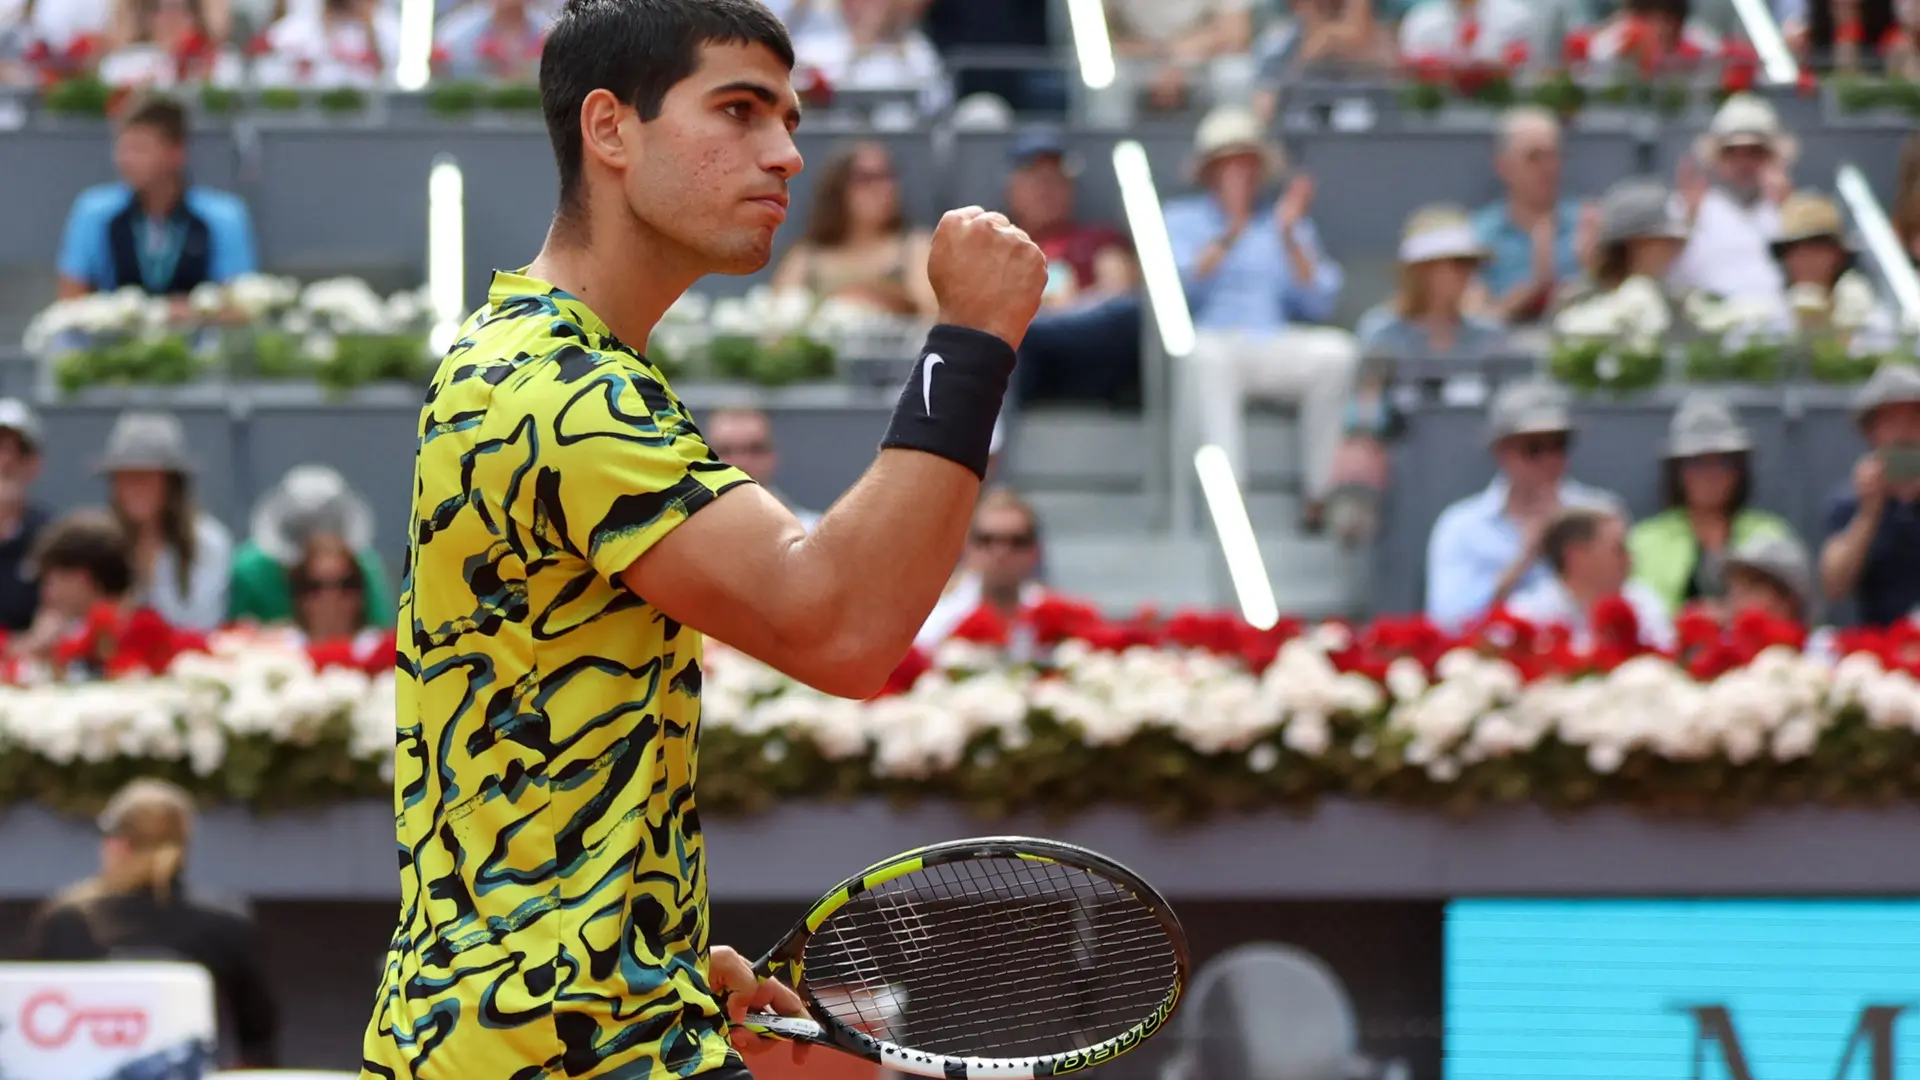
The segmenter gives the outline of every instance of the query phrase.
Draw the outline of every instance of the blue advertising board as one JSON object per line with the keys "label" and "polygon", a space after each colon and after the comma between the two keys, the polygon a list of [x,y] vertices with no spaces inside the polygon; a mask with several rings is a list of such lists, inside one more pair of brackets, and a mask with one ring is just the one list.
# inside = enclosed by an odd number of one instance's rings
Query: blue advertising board
{"label": "blue advertising board", "polygon": [[1449,1080],[1571,1080],[1920,1080],[1920,901],[1678,900],[1461,900],[1448,905],[1444,938],[1445,1077]]}

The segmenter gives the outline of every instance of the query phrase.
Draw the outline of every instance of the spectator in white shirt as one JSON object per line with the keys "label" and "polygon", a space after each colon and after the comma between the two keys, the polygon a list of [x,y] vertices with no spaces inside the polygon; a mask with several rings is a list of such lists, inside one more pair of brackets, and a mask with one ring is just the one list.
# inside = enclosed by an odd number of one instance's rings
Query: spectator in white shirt
{"label": "spectator in white shirt", "polygon": [[1452,64],[1477,63],[1502,63],[1512,57],[1513,50],[1529,48],[1534,31],[1533,16],[1530,7],[1521,0],[1423,0],[1410,10],[1400,24],[1399,43],[1402,56],[1409,61],[1436,60]]}
{"label": "spectator in white shirt", "polygon": [[290,13],[268,30],[267,43],[271,53],[256,66],[256,77],[267,84],[372,88],[383,84],[395,68],[399,47],[399,27],[397,15],[376,0],[325,0],[319,8]]}
{"label": "spectator in white shirt", "polygon": [[34,0],[23,9],[33,37],[57,52],[64,52],[82,38],[105,39],[113,27],[118,0]]}
{"label": "spectator in white shirt", "polygon": [[1695,155],[1681,163],[1678,190],[1692,225],[1690,238],[1673,270],[1670,282],[1678,291],[1697,288],[1719,295],[1772,303],[1780,303],[1785,284],[1778,264],[1771,258],[1770,245],[1780,234],[1779,205],[1792,190],[1787,169],[1797,153],[1796,141],[1784,131],[1772,105],[1760,97],[1738,93],[1725,102],[1695,146]]}
{"label": "spectator in white shirt", "polygon": [[1574,648],[1592,646],[1592,615],[1599,602],[1618,595],[1635,613],[1641,643],[1657,649],[1671,649],[1674,639],[1673,626],[1659,597],[1631,578],[1631,560],[1627,543],[1627,522],[1621,514],[1610,508],[1576,507],[1561,511],[1543,533],[1540,551],[1554,574],[1514,597],[1507,607],[1510,614],[1540,627],[1561,626],[1571,631]]}
{"label": "spectator in white shirt", "polygon": [[123,0],[106,43],[108,51],[99,64],[98,76],[110,86],[168,88],[181,83],[211,82],[226,86],[237,85],[243,72],[238,58],[225,44],[228,10],[220,0]]}
{"label": "spectator in white shirt", "polygon": [[1588,51],[1589,60],[1596,65],[1637,63],[1640,69],[1690,64],[1718,53],[1722,47],[1720,38],[1707,23],[1694,17],[1690,0],[1628,0],[1592,35]]}
{"label": "spectator in white shirt", "polygon": [[898,0],[841,0],[838,14],[809,20],[806,31],[794,43],[799,64],[818,70],[832,90],[871,91],[918,90],[922,110],[931,113],[944,109],[952,100],[951,84],[938,52],[924,34],[911,23],[912,8]]}
{"label": "spectator in white shirt", "polygon": [[1039,521],[1030,503],[1005,488],[988,489],[977,505],[960,572],[955,576],[917,635],[914,647],[930,653],[975,611],[987,606],[1011,622],[1046,598],[1047,590],[1036,580],[1041,558]]}
{"label": "spectator in white shirt", "polygon": [[452,78],[528,82],[536,78],[549,17],[545,11],[528,0],[488,0],[448,15],[436,37],[444,56],[444,73]]}

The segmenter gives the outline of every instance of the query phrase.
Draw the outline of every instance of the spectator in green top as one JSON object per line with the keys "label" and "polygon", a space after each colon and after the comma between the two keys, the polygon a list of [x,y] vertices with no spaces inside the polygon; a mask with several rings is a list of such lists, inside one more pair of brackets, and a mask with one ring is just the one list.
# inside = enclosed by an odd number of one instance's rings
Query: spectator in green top
{"label": "spectator in green top", "polygon": [[1666,509],[1634,525],[1628,540],[1635,577],[1661,598],[1671,614],[1696,601],[1716,608],[1727,595],[1726,569],[1730,551],[1767,536],[1793,538],[1791,527],[1780,516],[1749,507],[1751,438],[1728,403],[1717,395],[1697,391],[1684,399],[1671,421],[1663,484]]}
{"label": "spectator in green top", "polygon": [[393,621],[395,608],[386,573],[373,547],[373,515],[368,505],[337,471],[324,465],[309,464],[294,467],[254,506],[250,537],[233,558],[230,591],[230,619],[272,623],[289,621],[294,615],[290,573],[300,562],[304,551],[315,536],[333,535],[353,551],[365,582],[365,618],[368,626],[385,626]]}

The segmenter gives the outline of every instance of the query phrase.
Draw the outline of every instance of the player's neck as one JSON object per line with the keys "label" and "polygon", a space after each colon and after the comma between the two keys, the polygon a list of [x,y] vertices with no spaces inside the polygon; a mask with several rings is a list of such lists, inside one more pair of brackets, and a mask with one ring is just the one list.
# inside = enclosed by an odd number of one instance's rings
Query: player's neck
{"label": "player's neck", "polygon": [[[623,236],[614,241],[563,235],[557,225],[528,271],[531,275],[581,299],[608,327],[618,339],[636,349],[644,349],[652,331],[666,312],[701,276],[697,270],[675,271],[682,261],[675,252],[654,252],[660,245],[640,236]],[[645,273],[636,273],[635,267],[647,267]]]}

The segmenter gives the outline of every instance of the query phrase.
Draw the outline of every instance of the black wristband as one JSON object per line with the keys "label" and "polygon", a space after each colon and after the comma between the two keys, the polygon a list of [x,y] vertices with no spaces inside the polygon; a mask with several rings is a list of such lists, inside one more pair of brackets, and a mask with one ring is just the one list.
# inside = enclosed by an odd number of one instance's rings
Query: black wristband
{"label": "black wristband", "polygon": [[963,465],[985,479],[993,432],[1015,362],[1015,349],[996,336],[980,331],[941,323],[930,331],[922,354],[902,391],[881,449],[904,448],[927,452]]}

